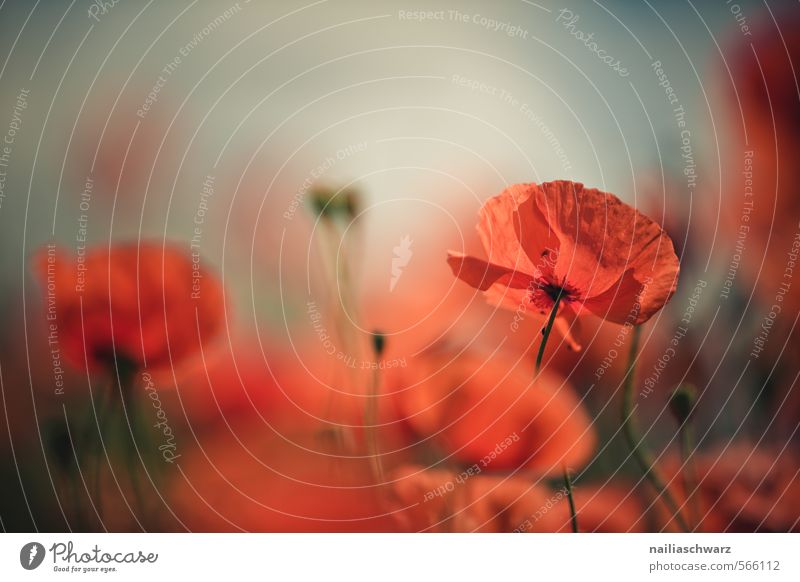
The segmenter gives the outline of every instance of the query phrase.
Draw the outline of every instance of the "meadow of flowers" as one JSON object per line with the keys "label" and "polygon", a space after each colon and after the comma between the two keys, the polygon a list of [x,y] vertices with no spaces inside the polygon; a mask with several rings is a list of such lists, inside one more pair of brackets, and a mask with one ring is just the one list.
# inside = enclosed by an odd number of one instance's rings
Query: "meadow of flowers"
{"label": "meadow of flowers", "polygon": [[[31,76],[30,91],[7,102],[19,119],[5,151],[0,220],[6,222],[3,302],[0,526],[8,531],[509,532],[792,532],[800,530],[800,394],[798,390],[800,211],[796,190],[800,144],[800,12],[786,7],[777,21],[745,2],[752,16],[747,35],[725,7],[716,50],[688,48],[702,74],[654,55],[679,49],[648,44],[654,58],[641,65],[582,10],[583,21],[553,11],[543,28],[592,75],[617,112],[622,60],[648,116],[614,131],[593,126],[606,100],[558,86],[570,68],[548,70],[550,90],[577,105],[595,156],[585,155],[557,115],[547,121],[573,159],[567,165],[530,112],[549,92],[506,90],[491,75],[499,60],[470,72],[469,63],[484,58],[468,39],[491,34],[499,55],[534,36],[538,21],[521,19],[519,31],[473,18],[449,37],[468,52],[451,60],[415,36],[406,61],[381,55],[406,35],[456,24],[449,17],[396,15],[392,26],[341,36],[250,72],[237,63],[217,69],[207,47],[233,47],[248,32],[244,4],[223,17],[209,6],[186,31],[197,29],[194,46],[183,43],[143,109],[150,82],[137,78],[93,91],[85,71],[71,71],[65,92],[85,91],[82,108],[48,111],[51,68]],[[121,3],[92,18],[96,36],[133,8]],[[269,29],[280,47],[303,35],[287,26]],[[473,124],[509,138],[502,146],[482,134],[465,138]],[[403,83],[445,83],[447,90],[413,90]],[[274,89],[276,117],[257,113]],[[312,76],[320,62],[334,70],[321,81]],[[357,60],[340,71],[339,48]],[[202,75],[230,75],[207,87]],[[508,109],[515,120],[494,119],[494,111]],[[248,48],[259,57],[284,48]],[[605,51],[615,55],[615,68],[604,66]],[[517,19],[498,8],[497,23]],[[531,166],[506,160],[530,155]],[[373,95],[376,79],[391,86]],[[536,67],[519,53],[519,68]],[[556,58],[542,47],[536,59]],[[302,149],[319,138],[320,150]]]}

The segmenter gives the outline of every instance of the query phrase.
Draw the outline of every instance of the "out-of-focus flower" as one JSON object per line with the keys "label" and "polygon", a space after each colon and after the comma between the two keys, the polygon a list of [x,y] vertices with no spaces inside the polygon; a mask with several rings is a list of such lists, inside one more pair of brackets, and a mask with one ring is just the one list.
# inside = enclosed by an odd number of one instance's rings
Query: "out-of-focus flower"
{"label": "out-of-focus flower", "polygon": [[[785,280],[789,254],[797,251],[794,241],[797,233],[800,204],[795,190],[800,177],[797,159],[800,154],[800,98],[797,91],[796,64],[800,59],[800,16],[790,11],[783,11],[776,24],[773,19],[765,19],[754,27],[752,38],[731,48],[735,65],[730,73],[733,84],[728,95],[730,117],[737,139],[732,141],[736,147],[728,158],[734,160],[723,187],[730,197],[724,204],[728,220],[727,252],[739,251],[742,268],[750,275],[743,293],[750,294],[749,284],[754,282],[755,294],[771,306],[781,282]],[[796,309],[800,303],[794,294],[786,294],[786,302]],[[728,255],[724,260],[727,267],[730,260]]]}
{"label": "out-of-focus flower", "polygon": [[[800,457],[788,448],[782,450],[772,447],[759,448],[747,443],[734,443],[726,448],[706,452],[695,456],[694,460],[697,477],[697,489],[694,495],[698,504],[700,522],[696,529],[705,532],[779,532],[800,531]],[[675,456],[667,459],[663,464],[666,474],[673,476],[671,487],[682,504],[686,498],[680,473],[682,462]],[[691,499],[685,503],[684,508],[691,507]],[[666,521],[666,516],[662,516],[662,521]]]}
{"label": "out-of-focus flower", "polygon": [[[545,486],[519,477],[480,474],[472,476],[454,471],[429,469],[414,465],[400,467],[391,475],[392,492],[396,499],[397,509],[394,515],[404,531],[441,532],[445,531],[494,533],[563,532],[571,531],[569,506],[566,494],[563,490],[552,490]],[[574,493],[581,532],[618,532],[641,531],[644,525],[641,504],[630,488],[617,484],[579,486]]]}
{"label": "out-of-focus flower", "polygon": [[[752,37],[745,42],[737,42],[738,46],[731,47],[735,53],[733,76],[737,100],[741,105],[741,110],[748,122],[748,134],[766,137],[772,141],[778,135],[797,142],[800,137],[800,105],[793,66],[800,53],[800,34],[797,27],[800,23],[800,16],[795,11],[787,10],[781,13],[777,21],[778,31],[775,19],[763,18],[754,29]],[[740,116],[736,121],[742,121]]]}
{"label": "out-of-focus flower", "polygon": [[133,243],[90,248],[82,257],[71,257],[53,246],[41,251],[35,259],[36,273],[46,293],[46,307],[50,326],[56,326],[60,346],[66,358],[79,367],[108,368],[116,359],[138,368],[158,368],[177,363],[196,352],[219,331],[224,317],[222,286],[217,278],[182,251],[174,246],[151,243]]}
{"label": "out-of-focus flower", "polygon": [[233,344],[206,357],[179,375],[175,387],[188,420],[195,427],[213,428],[227,423],[234,429],[241,424],[259,420],[265,424],[265,431],[270,431],[266,425],[297,430],[301,427],[315,427],[321,422],[316,418],[324,413],[325,393],[299,363],[293,361],[294,355],[275,341],[258,339],[254,336],[246,335],[235,339]]}
{"label": "out-of-focus flower", "polygon": [[[514,531],[538,507],[546,505],[551,493],[547,487],[520,479],[503,477],[469,476],[445,469],[429,469],[416,465],[405,465],[389,475],[397,507],[393,514],[403,531],[420,532],[475,532],[494,533]],[[558,526],[558,518],[554,515],[545,513],[528,531],[554,531]]]}
{"label": "out-of-focus flower", "polygon": [[394,394],[399,410],[420,441],[431,441],[463,463],[478,463],[484,469],[500,470],[523,467],[545,474],[558,474],[562,463],[576,468],[587,461],[593,452],[596,440],[590,419],[566,380],[547,370],[542,371],[536,380],[532,380],[532,370],[526,365],[509,361],[497,354],[485,357],[475,351],[454,349],[438,346],[427,351],[416,359],[408,368],[398,369],[391,379],[387,392]]}
{"label": "out-of-focus flower", "polygon": [[569,181],[557,181],[548,183],[514,185],[487,201],[481,210],[478,228],[489,261],[453,252],[448,253],[448,262],[454,274],[472,286],[485,292],[490,301],[513,310],[532,305],[542,313],[550,312],[560,298],[557,323],[561,332],[575,350],[580,347],[570,334],[570,325],[583,309],[605,319],[622,324],[639,324],[647,320],[667,302],[676,289],[679,265],[671,240],[656,223],[610,194]]}
{"label": "out-of-focus flower", "polygon": [[[573,489],[580,532],[600,532],[604,533],[637,532],[644,531],[647,524],[645,519],[642,504],[634,488],[626,484],[613,482],[601,485],[593,484],[579,485]],[[562,524],[558,532],[570,532],[568,508],[565,501],[558,508]]]}
{"label": "out-of-focus flower", "polygon": [[[740,35],[731,36],[733,42],[725,49],[733,66],[720,80],[726,89],[732,139],[724,160],[731,160],[724,172],[721,191],[727,196],[720,202],[727,230],[715,239],[724,243],[719,261],[725,268],[724,291],[740,301],[731,305],[736,311],[756,314],[751,334],[759,338],[754,368],[761,378],[755,385],[765,387],[760,400],[770,404],[775,427],[785,435],[793,435],[800,412],[800,392],[786,389],[794,385],[794,366],[780,363],[800,352],[800,335],[792,324],[793,316],[800,308],[800,293],[786,292],[797,272],[798,239],[800,208],[797,186],[800,178],[800,96],[797,89],[798,63],[800,59],[800,13],[787,7],[771,16],[766,14],[752,26],[752,34],[744,42]],[[771,328],[768,341],[764,341],[762,325]],[[755,309],[746,309],[751,297],[756,300]],[[743,346],[752,342],[743,338]]]}
{"label": "out-of-focus flower", "polygon": [[235,437],[224,429],[204,439],[200,448],[188,451],[181,460],[181,475],[173,481],[169,496],[171,508],[183,525],[193,531],[334,532],[372,531],[396,531],[397,527],[384,500],[383,487],[375,485],[368,458],[361,456],[343,456],[332,450],[318,450],[319,444],[312,435],[284,433],[278,436],[270,434],[261,423],[238,427]]}

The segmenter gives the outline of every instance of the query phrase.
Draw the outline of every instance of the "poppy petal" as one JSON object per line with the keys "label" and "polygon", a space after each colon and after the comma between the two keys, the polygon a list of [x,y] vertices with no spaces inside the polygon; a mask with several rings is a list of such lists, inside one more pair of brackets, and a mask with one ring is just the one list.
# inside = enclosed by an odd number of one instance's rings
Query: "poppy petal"
{"label": "poppy petal", "polygon": [[[585,299],[600,296],[618,283],[627,271],[632,270],[634,279],[643,285],[648,278],[653,279],[642,298],[642,312],[637,322],[644,321],[662,306],[673,292],[677,280],[678,264],[671,241],[657,224],[613,195],[594,189],[584,188],[582,184],[564,181],[541,184],[537,192],[537,204],[562,242],[555,270],[556,278],[570,282],[577,287]],[[625,292],[632,288],[630,283],[626,283]],[[631,298],[627,295],[623,295],[623,303]]]}
{"label": "poppy petal", "polygon": [[639,255],[630,263],[628,268],[617,282],[604,292],[585,301],[583,306],[590,312],[609,321],[622,324],[640,324],[651,318],[670,298],[676,290],[679,269],[679,265],[670,239],[661,232],[661,236],[652,238],[648,244],[644,245]]}
{"label": "poppy petal", "polygon": [[447,261],[451,268],[454,275],[474,287],[482,291],[487,291],[493,284],[498,283],[516,289],[526,289],[531,283],[533,278],[513,269],[488,262],[477,258],[452,251],[448,251]]}
{"label": "poppy petal", "polygon": [[586,310],[599,317],[618,324],[637,324],[641,311],[639,297],[644,287],[635,277],[632,270],[627,270],[618,283],[599,295],[588,299],[582,304]]}
{"label": "poppy petal", "polygon": [[596,442],[591,419],[566,380],[545,367],[533,382],[528,362],[515,362],[498,353],[489,354],[470,349],[451,348],[440,351],[426,351],[408,370],[398,370],[389,380],[390,391],[396,394],[398,410],[413,431],[424,439],[430,439],[463,463],[483,462],[482,467],[494,470],[506,470],[524,467],[542,475],[559,474],[562,462],[571,467],[580,467],[591,458]]}
{"label": "poppy petal", "polygon": [[498,195],[489,199],[480,210],[477,229],[490,262],[523,271],[536,276],[541,268],[536,265],[541,262],[540,258],[549,245],[557,245],[558,241],[552,233],[532,197],[532,185],[519,184],[509,187]]}

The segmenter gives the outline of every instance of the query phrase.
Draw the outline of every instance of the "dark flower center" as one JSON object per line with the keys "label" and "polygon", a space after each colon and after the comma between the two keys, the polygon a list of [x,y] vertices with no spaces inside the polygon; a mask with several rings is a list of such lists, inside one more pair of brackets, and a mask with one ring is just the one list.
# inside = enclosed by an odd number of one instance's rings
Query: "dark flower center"
{"label": "dark flower center", "polygon": [[558,284],[548,280],[539,280],[535,282],[535,287],[529,291],[529,300],[543,313],[547,313],[552,309],[556,301],[560,298],[561,303],[569,303],[579,299],[579,294],[576,288],[568,283]]}

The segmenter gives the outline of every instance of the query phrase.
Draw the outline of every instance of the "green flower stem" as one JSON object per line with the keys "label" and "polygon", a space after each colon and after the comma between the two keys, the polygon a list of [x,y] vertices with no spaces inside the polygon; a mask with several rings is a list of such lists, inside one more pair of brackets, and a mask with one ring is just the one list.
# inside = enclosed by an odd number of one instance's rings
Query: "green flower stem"
{"label": "green flower stem", "polygon": [[641,332],[641,326],[634,326],[624,384],[622,408],[622,428],[624,436],[633,456],[643,473],[645,478],[649,481],[683,532],[689,532],[688,524],[681,513],[678,505],[666,486],[654,463],[652,456],[647,449],[635,426],[635,421],[633,413],[633,393],[636,359]]}
{"label": "green flower stem", "polygon": [[[547,342],[550,336],[558,311],[562,297],[561,290],[554,299],[554,303],[546,324],[542,332],[542,340],[537,355],[535,367],[535,377],[538,377],[540,370]],[[572,484],[566,467],[563,467],[563,476],[570,509],[572,528],[573,532],[578,533],[578,525],[572,488]]]}
{"label": "green flower stem", "polygon": [[578,524],[576,511],[573,494],[571,478],[567,469],[564,466],[563,471],[564,484],[568,499],[570,512],[572,531],[574,533],[579,533]]}
{"label": "green flower stem", "polygon": [[542,338],[536,360],[535,370],[537,376],[540,371],[546,345],[553,327],[558,311],[562,297],[562,293],[560,291],[554,300],[554,304],[545,327],[542,331]]}
{"label": "green flower stem", "polygon": [[[333,217],[324,215],[320,219],[320,233],[317,239],[330,288],[336,291],[330,297],[330,310],[333,321],[333,326],[341,342],[343,353],[353,357],[357,354],[359,360],[361,355],[350,317],[356,318],[352,304],[354,293],[351,283],[348,249],[343,245],[343,236]],[[340,412],[336,390],[329,391],[327,406],[328,422],[336,446],[343,451],[352,437],[349,429],[336,423],[336,419]],[[346,365],[341,378],[342,382],[357,385],[360,379],[354,366]],[[342,247],[342,254],[340,258],[337,250]],[[335,372],[334,384],[339,372]]]}
{"label": "green flower stem", "polygon": [[99,518],[102,520],[103,514],[101,475],[103,468],[103,462],[101,454],[107,433],[108,420],[113,410],[113,401],[110,386],[107,395],[101,391],[98,396],[98,400],[95,406],[95,410],[96,418],[93,423],[97,428],[97,437],[94,441],[93,453],[94,471],[94,496]]}
{"label": "green flower stem", "polygon": [[689,522],[694,525],[693,532],[699,525],[700,513],[698,503],[698,498],[695,491],[697,481],[694,463],[692,458],[693,444],[692,432],[689,419],[680,426],[679,432],[681,447],[681,454],[683,465],[683,469],[682,473],[684,489],[688,505],[689,515]]}
{"label": "green flower stem", "polygon": [[377,432],[378,414],[378,404],[380,381],[380,373],[378,369],[374,370],[370,388],[366,403],[365,414],[365,423],[367,439],[367,446],[374,475],[379,484],[383,484],[385,480],[383,464],[381,459]]}
{"label": "green flower stem", "polygon": [[114,372],[121,403],[122,420],[119,424],[122,434],[122,446],[129,478],[134,497],[141,519],[145,519],[146,505],[140,482],[140,466],[137,453],[137,441],[141,441],[145,434],[140,429],[140,420],[135,396],[133,392],[135,385],[135,380],[139,370],[136,365],[120,357],[115,363]]}

